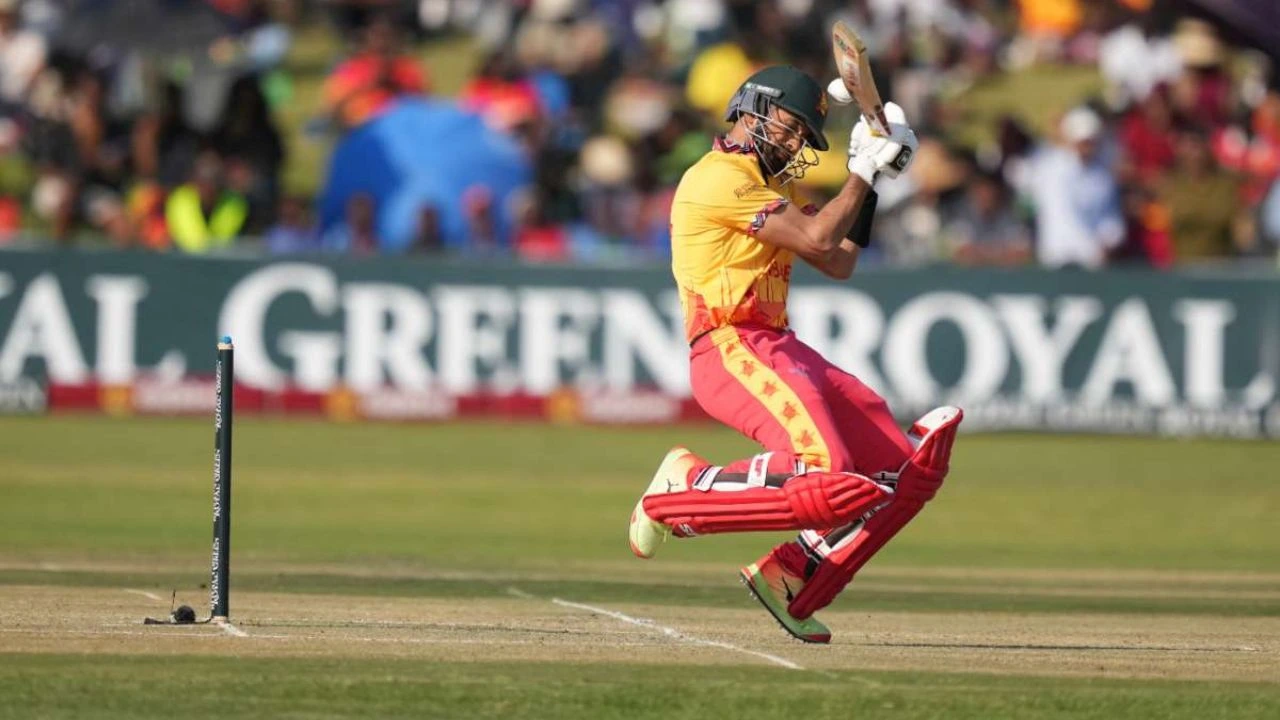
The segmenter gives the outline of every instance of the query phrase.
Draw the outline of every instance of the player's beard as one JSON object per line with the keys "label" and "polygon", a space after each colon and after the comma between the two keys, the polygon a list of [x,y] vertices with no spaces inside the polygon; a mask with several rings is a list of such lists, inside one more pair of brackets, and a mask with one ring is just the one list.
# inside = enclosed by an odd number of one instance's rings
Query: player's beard
{"label": "player's beard", "polygon": [[760,162],[763,173],[767,179],[776,179],[783,185],[803,177],[807,169],[817,164],[816,153],[807,141],[803,142],[798,150],[793,153],[784,146],[771,140],[768,134],[767,126],[772,120],[765,116],[755,115],[758,122],[756,126],[747,130],[752,143],[752,148]]}
{"label": "player's beard", "polygon": [[795,155],[782,146],[771,141],[761,133],[751,133],[753,149],[757,157],[766,180],[775,179],[784,185],[795,179],[791,170]]}
{"label": "player's beard", "polygon": [[760,143],[763,147],[758,148],[757,152],[761,159],[767,173],[784,184],[794,179],[789,169],[794,155],[781,146],[771,143]]}

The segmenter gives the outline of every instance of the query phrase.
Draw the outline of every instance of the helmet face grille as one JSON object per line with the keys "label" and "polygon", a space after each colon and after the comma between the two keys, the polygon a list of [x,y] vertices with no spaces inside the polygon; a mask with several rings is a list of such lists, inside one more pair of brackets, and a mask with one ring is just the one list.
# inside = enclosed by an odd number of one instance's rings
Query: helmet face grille
{"label": "helmet face grille", "polygon": [[[739,109],[738,114],[750,115],[758,121],[746,128],[763,169],[769,177],[779,179],[783,185],[792,181],[802,179],[809,168],[816,166],[820,162],[817,152],[811,145],[808,138],[804,138],[798,150],[794,153],[769,138],[769,130],[775,127],[787,132],[791,131],[771,115],[773,104],[766,98],[756,96],[756,106],[763,106],[760,111],[744,109]],[[774,167],[776,154],[789,158],[781,167]]]}

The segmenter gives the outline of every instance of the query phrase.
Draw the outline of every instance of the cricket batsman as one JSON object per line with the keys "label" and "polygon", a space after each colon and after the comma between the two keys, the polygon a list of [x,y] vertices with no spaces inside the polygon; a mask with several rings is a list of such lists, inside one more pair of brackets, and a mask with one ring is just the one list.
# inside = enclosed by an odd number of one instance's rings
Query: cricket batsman
{"label": "cricket batsman", "polygon": [[[834,279],[848,279],[869,241],[877,177],[895,177],[908,167],[918,143],[899,106],[888,103],[889,136],[876,136],[863,118],[851,131],[847,165],[850,174],[837,195],[822,208],[798,207],[793,185],[829,146],[823,132],[828,98],[817,81],[792,66],[773,66],[756,72],[736,92],[725,113],[731,129],[684,175],[675,194],[671,218],[674,275],[682,303],[694,397],[708,414],[758,442],[762,453],[719,466],[680,446],[669,451],[634,509],[629,524],[630,549],[641,558],[651,558],[667,538],[727,532],[798,530],[800,534],[741,570],[742,581],[788,633],[805,642],[828,643],[832,634],[813,614],[833,601],[858,570],[933,498],[947,473],[951,448],[963,412],[954,407],[935,408],[902,433],[881,396],[798,340],[788,327],[786,305],[793,262],[797,256]],[[835,82],[829,91],[842,102],[848,95]]]}

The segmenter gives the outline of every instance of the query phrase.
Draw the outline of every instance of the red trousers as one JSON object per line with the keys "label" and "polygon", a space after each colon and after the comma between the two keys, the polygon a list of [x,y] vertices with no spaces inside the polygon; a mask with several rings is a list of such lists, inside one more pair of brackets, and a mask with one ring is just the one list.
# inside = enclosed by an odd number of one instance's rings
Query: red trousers
{"label": "red trousers", "polygon": [[776,472],[781,470],[797,459],[810,468],[867,475],[881,471],[897,471],[913,450],[882,398],[856,378],[833,365],[789,332],[766,328],[724,327],[713,331],[696,340],[691,351],[691,381],[694,398],[709,415],[735,429],[775,454],[769,463]]}

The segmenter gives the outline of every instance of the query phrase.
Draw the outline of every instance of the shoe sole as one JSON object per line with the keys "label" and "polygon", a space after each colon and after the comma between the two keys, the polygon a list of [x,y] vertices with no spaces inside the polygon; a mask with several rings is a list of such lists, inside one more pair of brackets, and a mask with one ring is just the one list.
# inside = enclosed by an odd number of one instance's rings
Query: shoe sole
{"label": "shoe sole", "polygon": [[631,551],[637,558],[644,559],[651,559],[656,552],[646,555],[641,550],[636,544],[634,540],[634,528],[637,522],[635,509],[633,512],[630,522],[628,534],[628,541]]}
{"label": "shoe sole", "polygon": [[739,572],[739,578],[754,599],[768,611],[778,625],[791,637],[806,644],[829,644],[831,635],[821,636],[806,636],[796,633],[778,616],[768,602],[764,600],[754,586],[748,572],[744,569]]}
{"label": "shoe sole", "polygon": [[[655,473],[641,498],[633,509],[629,523],[628,538],[630,549],[635,556],[641,559],[650,559],[656,555],[657,547],[649,554],[644,554],[637,545],[634,538],[635,534],[634,529],[637,523],[637,516],[642,510],[643,499],[650,494],[650,490],[656,485],[658,478],[664,476],[671,455],[670,451]],[[666,540],[666,536],[659,542],[659,546]],[[687,449],[681,448],[687,453]]]}

